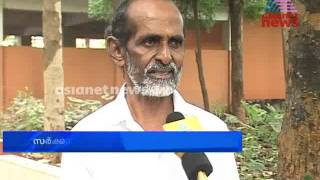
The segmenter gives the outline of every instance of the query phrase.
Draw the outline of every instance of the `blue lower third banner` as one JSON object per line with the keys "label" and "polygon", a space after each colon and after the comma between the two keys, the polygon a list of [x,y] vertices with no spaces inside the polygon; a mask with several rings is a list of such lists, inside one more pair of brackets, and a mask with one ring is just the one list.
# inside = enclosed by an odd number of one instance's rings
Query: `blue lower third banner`
{"label": "blue lower third banner", "polygon": [[242,135],[240,131],[212,132],[205,131],[177,132],[163,132],[165,131],[157,132],[103,132],[99,131],[95,132],[64,131],[3,131],[3,148],[4,152],[242,152]]}

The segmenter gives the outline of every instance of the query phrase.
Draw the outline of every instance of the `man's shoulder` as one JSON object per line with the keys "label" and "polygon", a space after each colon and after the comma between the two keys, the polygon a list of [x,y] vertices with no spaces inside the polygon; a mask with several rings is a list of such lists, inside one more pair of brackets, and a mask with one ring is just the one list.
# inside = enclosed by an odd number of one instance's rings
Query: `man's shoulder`
{"label": "man's shoulder", "polygon": [[204,130],[213,131],[227,131],[228,129],[226,123],[218,117],[212,113],[198,107],[194,105],[187,103],[186,108],[187,112],[188,110],[188,115],[195,116],[197,117],[202,125]]}
{"label": "man's shoulder", "polygon": [[119,114],[119,109],[116,109],[114,102],[115,101],[113,101],[109,103],[105,105],[104,105],[92,113],[88,115],[79,121],[72,130],[75,131],[88,131],[93,130],[97,131],[102,130],[106,130],[111,124],[115,119],[118,112]]}

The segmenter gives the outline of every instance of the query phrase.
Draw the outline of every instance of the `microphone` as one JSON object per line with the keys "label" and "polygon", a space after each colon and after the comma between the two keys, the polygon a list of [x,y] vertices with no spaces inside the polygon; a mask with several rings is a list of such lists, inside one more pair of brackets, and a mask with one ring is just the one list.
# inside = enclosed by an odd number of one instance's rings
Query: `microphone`
{"label": "microphone", "polygon": [[209,175],[212,173],[213,169],[211,164],[207,156],[203,153],[184,153],[184,154],[181,159],[182,160],[182,164],[185,171],[189,180],[207,180]]}
{"label": "microphone", "polygon": [[[185,117],[182,113],[178,112],[173,112],[168,115],[166,119],[166,124],[163,125],[163,129],[166,131],[186,131],[197,130],[201,130],[202,128],[197,118],[193,116],[191,117],[185,118]],[[184,153],[179,152],[175,152],[178,157],[182,158],[183,154]]]}
{"label": "microphone", "polygon": [[[183,167],[189,180],[207,180],[209,175],[212,173],[213,169],[211,164],[209,160],[205,154],[203,153],[187,153],[177,152],[176,155],[181,158]],[[185,117],[182,113],[178,112],[174,112],[170,114],[169,114],[166,119],[166,123],[163,127],[164,130],[169,131],[181,131],[200,130],[202,129],[201,125],[198,119],[195,116]]]}
{"label": "microphone", "polygon": [[163,129],[167,131],[198,131],[202,130],[201,124],[200,123],[198,119],[194,116],[184,117],[184,115],[182,113],[178,112],[173,112],[168,115],[166,119],[166,123],[167,124],[163,125]]}

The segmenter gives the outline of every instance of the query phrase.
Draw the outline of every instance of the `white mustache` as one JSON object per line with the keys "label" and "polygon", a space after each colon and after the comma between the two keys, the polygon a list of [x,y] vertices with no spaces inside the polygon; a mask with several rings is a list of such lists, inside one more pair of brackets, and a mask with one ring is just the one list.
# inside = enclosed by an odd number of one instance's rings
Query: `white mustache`
{"label": "white mustache", "polygon": [[144,73],[146,74],[151,71],[170,72],[170,71],[174,73],[175,74],[179,73],[178,72],[178,69],[175,63],[171,62],[170,64],[166,65],[164,65],[160,63],[154,62],[155,63],[151,63],[145,68]]}

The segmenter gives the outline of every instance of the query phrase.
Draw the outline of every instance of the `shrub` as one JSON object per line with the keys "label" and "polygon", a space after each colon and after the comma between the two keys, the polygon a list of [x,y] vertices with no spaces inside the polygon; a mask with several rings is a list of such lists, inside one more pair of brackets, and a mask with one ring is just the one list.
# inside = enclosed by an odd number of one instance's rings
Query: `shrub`
{"label": "shrub", "polygon": [[237,117],[230,114],[225,113],[225,121],[231,129],[238,130],[242,130],[243,134],[243,153],[236,153],[237,160],[240,164],[240,170],[241,178],[246,180],[257,179],[272,179],[276,176],[277,162],[278,153],[277,146],[277,138],[280,131],[283,118],[284,110],[282,104],[275,105],[265,104],[267,105],[262,105],[255,103],[241,102],[246,112],[246,116],[247,120],[246,123],[240,121]]}
{"label": "shrub", "polygon": [[[31,92],[25,91],[19,91],[13,101],[11,106],[7,108],[2,117],[0,117],[0,136],[2,136],[2,130],[43,130],[44,114],[45,109],[43,100],[33,97]],[[97,100],[85,100],[72,97],[67,97],[65,115],[66,129],[69,130],[80,120],[88,114],[93,112],[102,106],[102,102]],[[108,101],[114,97],[109,95],[105,95],[101,98],[105,101]]]}
{"label": "shrub", "polygon": [[26,91],[19,91],[13,101],[12,106],[8,107],[4,114],[1,118],[0,130],[6,129],[9,130],[42,130],[43,128],[43,120],[44,108],[43,101],[39,99],[34,98],[30,92]]}
{"label": "shrub", "polygon": [[65,112],[65,117],[66,129],[69,130],[73,128],[80,120],[89,114],[95,111],[100,107],[102,106],[102,103],[100,101],[94,100],[84,100],[76,98],[70,97],[68,97],[67,108]]}

